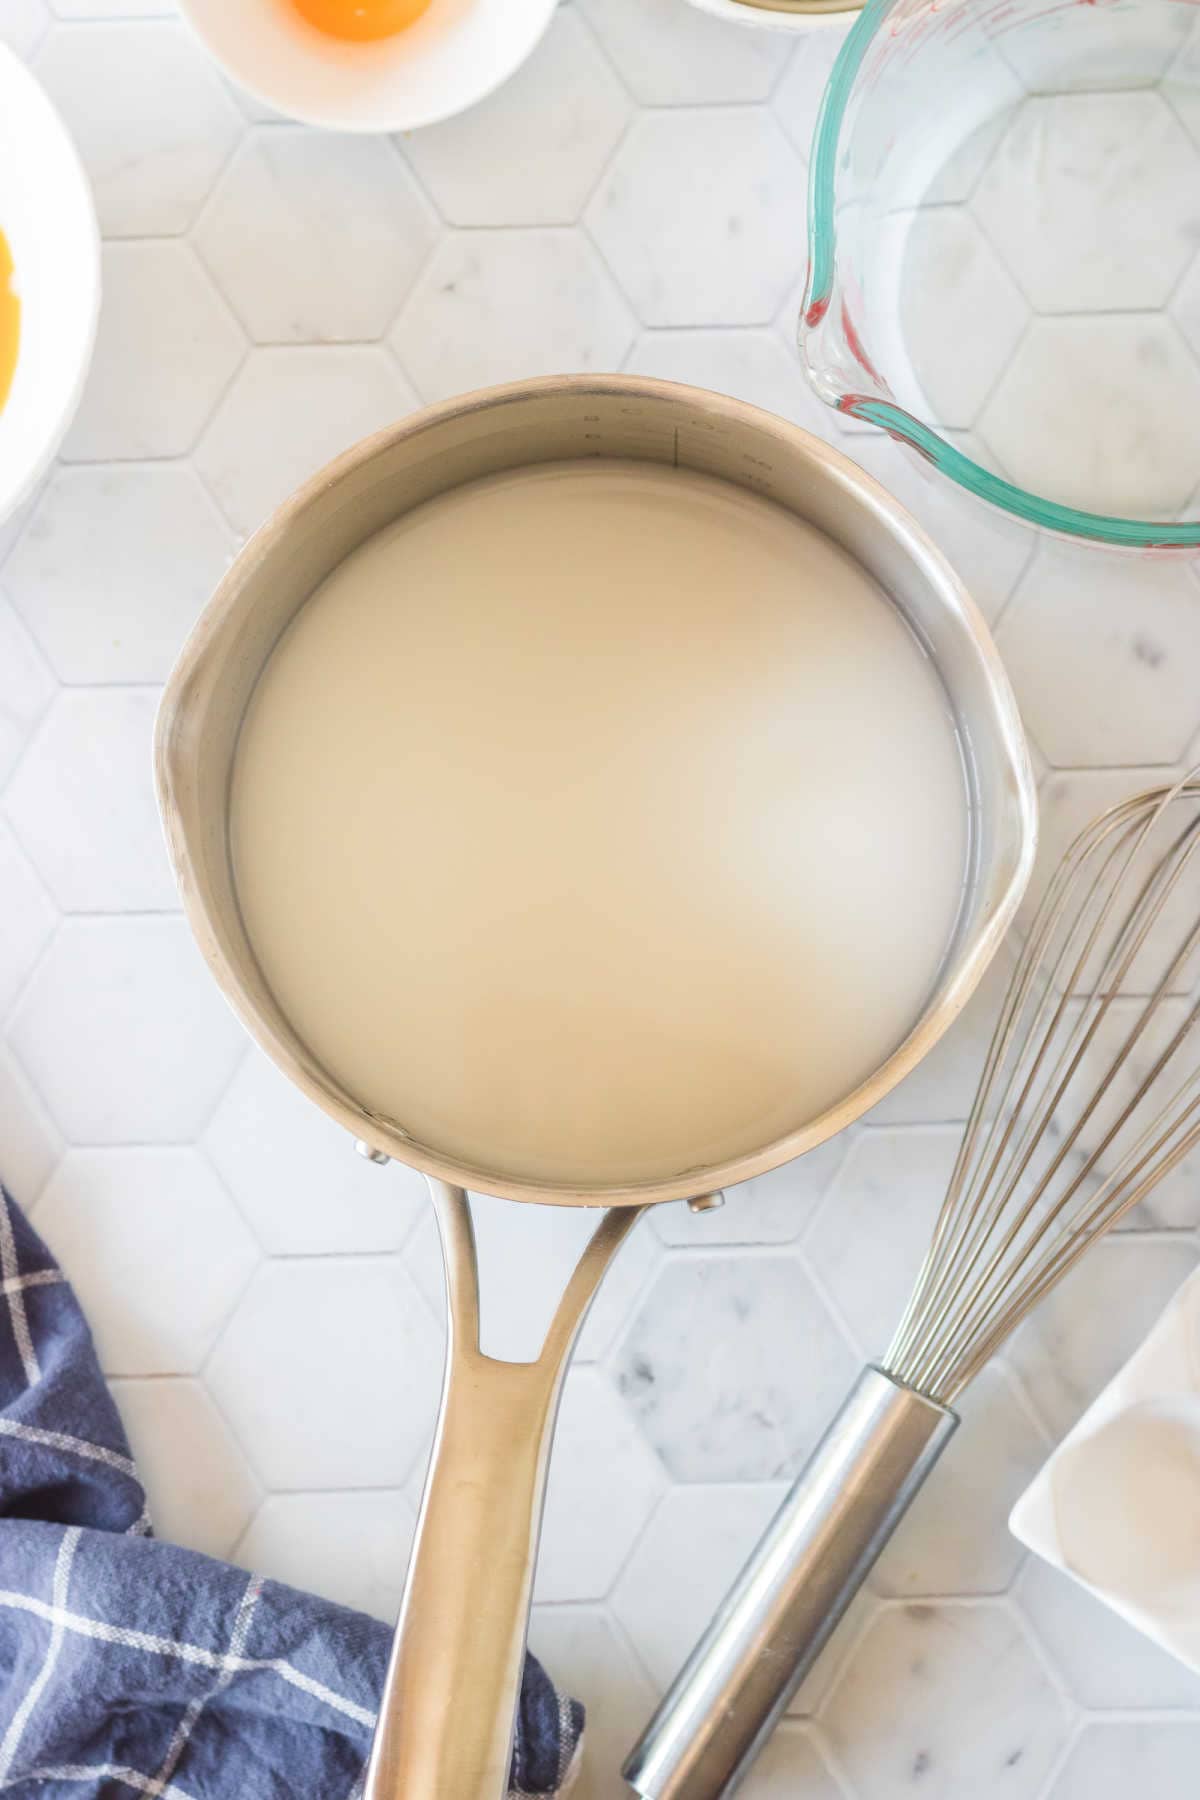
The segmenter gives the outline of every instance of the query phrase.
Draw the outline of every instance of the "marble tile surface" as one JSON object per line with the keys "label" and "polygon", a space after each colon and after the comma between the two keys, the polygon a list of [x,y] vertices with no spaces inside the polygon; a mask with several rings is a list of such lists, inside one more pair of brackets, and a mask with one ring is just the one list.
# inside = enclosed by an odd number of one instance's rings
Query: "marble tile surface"
{"label": "marble tile surface", "polygon": [[615,1359],[614,1374],[620,1391],[677,1482],[761,1481],[799,1470],[855,1372],[855,1358],[794,1252],[778,1251],[679,1256],[668,1261],[631,1319]]}
{"label": "marble tile surface", "polygon": [[643,324],[655,326],[754,325],[770,323],[794,279],[799,258],[804,168],[768,110],[723,107],[647,113],[636,121],[584,213],[585,225],[630,297]]}
{"label": "marble tile surface", "polygon": [[[795,356],[808,160],[819,101],[845,28],[790,39],[717,20],[678,0],[568,0],[527,68],[472,114],[422,133],[377,141],[308,133],[231,90],[162,0],[0,0],[0,38],[32,60],[69,121],[95,185],[104,235],[105,298],[94,366],[77,420],[41,493],[0,529],[0,1171],[77,1280],[165,1534],[391,1619],[399,1603],[440,1377],[444,1304],[437,1232],[417,1178],[366,1164],[247,1042],[217,995],[179,914],[152,812],[148,750],[158,687],[230,554],[296,484],[361,435],[456,391],[532,373],[620,368],[708,386],[771,409],[838,445],[896,493],[941,546],[1000,637],[1040,768],[1044,841],[1030,902],[1074,830],[1103,806],[1200,758],[1200,578],[1183,562],[1093,558],[1041,541],[947,488],[917,457],[814,400]],[[861,1127],[702,1215],[664,1207],[633,1230],[587,1318],[566,1395],[532,1630],[532,1645],[592,1713],[578,1800],[622,1800],[619,1764],[863,1359],[885,1347],[929,1232],[1007,971],[1001,961],[939,1049]],[[1197,1683],[1066,1581],[1023,1556],[1004,1525],[1009,1503],[1200,1257],[1194,1168],[1065,1283],[964,1401],[961,1430],[744,1789],[749,1800],[1192,1800],[1200,1736]],[[1064,54],[1063,89],[962,147],[910,252],[939,273],[940,302],[913,325],[932,371],[940,344],[954,353],[938,404],[959,445],[999,472],[1070,486],[1081,436],[1135,494],[1176,471],[1182,500],[1200,471],[1199,24],[1177,7],[1175,75],[1095,104],[1069,90],[1083,63]],[[477,1201],[489,1343],[508,1354],[531,1354],[591,1219]],[[1013,181],[1034,157],[1045,171],[1043,253],[1030,259],[1012,214]],[[1099,345],[1114,375],[1137,371],[1141,410],[1099,382],[1079,415],[1077,365]],[[1117,260],[1100,223],[1119,198],[1142,253]],[[1028,464],[1030,408],[1044,424]]]}
{"label": "marble tile surface", "polygon": [[1109,315],[1087,313],[1071,317],[1036,317],[1003,373],[978,421],[978,432],[1016,481],[1061,503],[1133,517],[1145,516],[1157,507],[1182,507],[1191,495],[1193,474],[1200,457],[1200,371],[1169,316],[1156,313]]}
{"label": "marble tile surface", "polygon": [[189,450],[245,354],[245,340],[228,305],[221,297],[190,244],[173,239],[106,243],[102,258],[103,303],[95,349],[81,404],[62,449],[67,462],[123,461],[184,456]]}
{"label": "marble tile surface", "polygon": [[1138,1723],[1122,1729],[1111,1724],[1095,1723],[1086,1728],[1069,1756],[1056,1790],[1063,1800],[1118,1800],[1134,1791],[1153,1795],[1155,1800],[1185,1800],[1193,1791],[1197,1758],[1200,1754],[1200,1722]]}
{"label": "marble tile surface", "polygon": [[174,20],[156,22],[96,22],[91,28],[53,29],[33,61],[40,79],[67,123],[87,169],[102,231],[109,238],[177,235],[191,226],[219,171],[239,139],[241,120],[221,77],[191,33]]}
{"label": "marble tile surface", "polygon": [[873,1622],[821,1713],[821,1725],[856,1794],[867,1800],[892,1800],[892,1796],[914,1792],[940,1800],[1036,1800],[1067,1738],[1070,1711],[1020,1622],[1002,1602],[953,1602],[911,1602],[885,1609]]}
{"label": "marble tile surface", "polygon": [[614,1613],[632,1639],[652,1679],[664,1690],[674,1677],[760,1532],[765,1528],[787,1489],[784,1483],[696,1484],[673,1487],[661,1502],[619,1578],[611,1596]]}
{"label": "marble tile surface", "polygon": [[876,1360],[883,1354],[921,1264],[940,1202],[950,1174],[961,1134],[955,1127],[934,1127],[865,1129],[856,1139],[804,1239],[805,1256],[848,1329],[863,1359]]}
{"label": "marble tile surface", "polygon": [[[353,1257],[325,1265],[310,1258],[270,1261],[258,1269],[206,1369],[207,1383],[264,1483],[274,1490],[396,1487],[405,1484],[431,1432],[440,1380],[441,1332],[403,1268],[394,1259]],[[388,1371],[389,1403],[381,1408],[375,1385],[364,1373]],[[258,1377],[252,1384],[245,1379],[246,1368],[255,1367]]]}
{"label": "marble tile surface", "polygon": [[300,127],[281,126],[252,133],[241,145],[214,190],[193,236],[201,255],[251,338],[260,343],[362,342],[383,337],[425,261],[437,230],[432,210],[391,144],[384,137],[322,136]]}
{"label": "marble tile surface", "polygon": [[770,329],[715,328],[711,329],[658,329],[640,332],[622,367],[629,372],[706,387],[776,412],[808,430],[827,431],[826,409],[813,393],[790,346]]}
{"label": "marble tile surface", "polygon": [[[493,383],[567,369],[585,372],[618,369],[633,339],[635,323],[630,307],[593,245],[576,229],[501,229],[475,233],[445,232],[391,335],[391,345],[421,398],[429,402]],[[531,292],[539,296],[536,308],[528,305]]]}
{"label": "marble tile surface", "polygon": [[239,536],[248,535],[303,479],[352,443],[415,407],[413,390],[385,351],[376,345],[299,345],[254,349],[223,396],[196,451],[195,465],[221,510]]}
{"label": "marble tile surface", "polygon": [[346,1156],[345,1134],[311,1105],[256,1047],[247,1054],[204,1131],[203,1146],[266,1254],[286,1257],[348,1253],[377,1253],[398,1250],[425,1213],[425,1183],[413,1172],[397,1167],[383,1179],[379,1168],[358,1156]]}
{"label": "marble tile surface", "polygon": [[148,913],[178,909],[178,893],[169,869],[154,801],[150,763],[146,753],[157,705],[157,689],[135,688],[64,689],[57,697],[8,788],[4,803],[6,815],[61,910],[67,913]]}
{"label": "marble tile surface", "polygon": [[1012,1373],[998,1363],[983,1372],[960,1404],[962,1424],[942,1456],[918,1503],[906,1516],[873,1572],[870,1585],[880,1594],[895,1598],[1004,1593],[1023,1561],[1023,1549],[1005,1528],[1010,1509],[1043,1463],[1052,1444],[1034,1418]]}
{"label": "marble tile surface", "polygon": [[195,1379],[117,1379],[111,1386],[148,1489],[154,1492],[156,1529],[170,1540],[214,1556],[230,1558],[241,1534],[263,1501],[263,1490],[208,1388]]}
{"label": "marble tile surface", "polygon": [[[72,1276],[94,1334],[102,1366],[110,1376],[190,1375],[200,1368],[234,1310],[258,1261],[257,1248],[226,1188],[198,1152],[191,1149],[132,1147],[69,1151],[52,1174],[36,1209],[37,1228]],[[142,1273],[152,1256],[156,1278],[143,1288]],[[141,1293],[138,1305],[129,1304],[133,1293]]]}
{"label": "marble tile surface", "polygon": [[56,690],[54,678],[20,617],[8,599],[0,592],[0,783],[10,776],[38,720],[48,706]]}
{"label": "marble tile surface", "polygon": [[0,826],[0,890],[5,894],[5,929],[0,941],[0,1005],[11,1006],[37,962],[54,928],[55,910],[49,894],[22,846],[8,826]]}
{"label": "marble tile surface", "polygon": [[[1141,761],[1172,764],[1185,753],[1195,724],[1195,669],[1200,663],[1200,579],[1193,564],[1182,562],[1102,563],[1071,546],[1046,539],[1023,576],[996,635],[1025,718],[1044,755],[1057,767],[1075,769]],[[1062,706],[1061,683],[1051,672],[1064,666],[1085,636],[1088,643],[1088,684],[1069,709]]]}
{"label": "marble tile surface", "polygon": [[251,1571],[270,1566],[272,1577],[391,1622],[398,1612],[416,1521],[411,1500],[402,1489],[270,1494],[265,1498],[233,1550],[232,1559]]}
{"label": "marble tile surface", "polygon": [[971,427],[1023,336],[1030,317],[1027,301],[974,218],[965,210],[952,207],[921,208],[908,230],[905,257],[903,332],[916,375],[936,419],[948,429]]}
{"label": "marble tile surface", "polygon": [[[1134,91],[1126,93],[1064,94],[1032,98],[1019,110],[1005,139],[994,152],[972,199],[972,209],[991,235],[1032,304],[1042,312],[1153,310],[1163,305],[1195,255],[1200,227],[1200,203],[1194,149],[1160,92]],[[1035,230],[1015,202],[1029,195],[1031,166],[1035,168],[1039,208]],[[1120,235],[1111,230],[1114,210],[1124,222]]]}
{"label": "marble tile surface", "polygon": [[[65,683],[88,685],[162,683],[231,553],[232,535],[195,471],[187,463],[147,462],[60,468],[46,486],[5,568],[5,583],[13,603],[55,674]],[[19,645],[5,645],[4,667],[25,667]],[[136,558],[129,555],[130,544],[139,546]]]}
{"label": "marble tile surface", "polygon": [[580,9],[636,101],[649,106],[765,101],[788,62],[788,44],[774,35],[750,29],[735,30],[679,0],[581,0]]}
{"label": "marble tile surface", "polygon": [[565,9],[557,14],[532,56],[513,78],[468,113],[402,137],[405,156],[424,184],[445,221],[453,226],[571,225],[623,136],[632,109],[627,92],[579,11]]}
{"label": "marble tile surface", "polygon": [[187,1144],[199,1133],[229,1081],[245,1048],[242,1032],[215,989],[182,918],[132,913],[118,916],[80,916],[63,921],[21,995],[8,1025],[10,1045],[68,1139],[81,1146],[146,1143]]}

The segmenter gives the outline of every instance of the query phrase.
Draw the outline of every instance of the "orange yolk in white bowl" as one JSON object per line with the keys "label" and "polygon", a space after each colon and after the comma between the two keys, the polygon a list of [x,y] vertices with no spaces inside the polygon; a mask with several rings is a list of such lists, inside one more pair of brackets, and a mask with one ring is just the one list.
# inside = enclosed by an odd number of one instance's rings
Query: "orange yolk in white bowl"
{"label": "orange yolk in white bowl", "polygon": [[292,0],[295,9],[307,22],[326,35],[344,40],[367,41],[382,39],[397,34],[415,22],[429,6],[431,0]]}

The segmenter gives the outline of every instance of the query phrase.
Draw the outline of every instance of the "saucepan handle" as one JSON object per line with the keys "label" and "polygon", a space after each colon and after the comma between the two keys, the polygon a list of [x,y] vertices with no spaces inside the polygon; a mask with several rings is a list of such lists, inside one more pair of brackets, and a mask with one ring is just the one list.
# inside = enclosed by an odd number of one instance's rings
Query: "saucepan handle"
{"label": "saucepan handle", "polygon": [[714,1800],[733,1793],[867,1575],[958,1422],[954,1414],[869,1366],[862,1374],[627,1761],[624,1777],[644,1800]]}
{"label": "saucepan handle", "polygon": [[549,1456],[562,1384],[573,1343],[603,1272],[638,1215],[638,1207],[606,1212],[568,1284],[537,1362],[517,1364],[498,1361],[480,1352],[478,1266],[467,1198],[463,1190],[431,1180],[445,1255],[450,1328],[442,1406],[408,1576],[365,1781],[363,1800],[503,1800],[509,1790],[510,1759]]}

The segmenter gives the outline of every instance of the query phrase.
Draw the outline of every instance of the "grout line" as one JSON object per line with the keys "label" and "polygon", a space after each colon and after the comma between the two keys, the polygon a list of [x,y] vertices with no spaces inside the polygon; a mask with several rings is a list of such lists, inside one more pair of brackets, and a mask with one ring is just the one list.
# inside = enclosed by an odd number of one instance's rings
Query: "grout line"
{"label": "grout line", "polygon": [[616,57],[611,53],[608,46],[588,15],[587,7],[572,7],[572,15],[615,79],[626,102],[629,114],[622,137],[626,134],[631,116],[641,109],[641,105]]}
{"label": "grout line", "polygon": [[25,976],[18,986],[0,1023],[3,1029],[6,1046],[48,1116],[59,1129],[59,1123],[47,1098],[16,1049],[12,1036],[20,1012],[41,969],[62,932],[66,919],[56,907],[57,917]]}
{"label": "grout line", "polygon": [[624,1647],[634,1666],[643,1676],[654,1693],[660,1697],[667,1691],[651,1670],[634,1636],[627,1628],[621,1615],[606,1601],[602,1603],[614,1634]]}
{"label": "grout line", "polygon": [[808,1723],[809,1736],[818,1754],[844,1800],[858,1800],[858,1791],[835,1748],[831,1736],[819,1718],[813,1718]]}
{"label": "grout line", "polygon": [[1077,1715],[1070,1724],[1057,1754],[1052,1761],[1045,1780],[1037,1792],[1036,1800],[1051,1800],[1059,1783],[1059,1779],[1072,1756],[1085,1728],[1084,1721]]}
{"label": "grout line", "polygon": [[[441,233],[455,228],[453,222],[440,206],[426,178],[408,153],[407,141],[415,133],[401,129],[384,134],[386,141],[415,189],[427,212],[427,222],[432,228],[429,250],[409,289],[410,294],[423,273],[437,244]],[[405,294],[405,303],[410,295]]]}

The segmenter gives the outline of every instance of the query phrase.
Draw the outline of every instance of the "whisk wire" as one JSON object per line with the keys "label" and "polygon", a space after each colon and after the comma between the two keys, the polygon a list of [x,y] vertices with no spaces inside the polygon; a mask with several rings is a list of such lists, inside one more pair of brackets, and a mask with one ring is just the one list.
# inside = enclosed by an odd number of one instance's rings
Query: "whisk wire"
{"label": "whisk wire", "polygon": [[[914,1294],[914,1302],[895,1341],[897,1355],[908,1349],[913,1335],[934,1336],[963,1289],[1040,1140],[1043,1127],[1067,1083],[1047,1087],[1035,1116],[1024,1124],[1014,1146],[1012,1140],[1064,1012],[1068,990],[1046,980],[1035,1016],[1011,1069],[981,1148],[978,1143],[979,1128],[997,1070],[1001,1067],[1044,956],[1044,946],[1053,933],[1068,902],[1076,869],[1087,847],[1086,833],[1068,854],[1039,909],[997,1029],[947,1193],[931,1253]],[[1077,979],[1092,952],[1114,896],[1109,897],[1079,954],[1073,977]],[[1086,924],[1086,909],[1075,920],[1059,958],[1056,973]],[[953,1290],[947,1295],[939,1286],[947,1270],[959,1270]],[[1010,1147],[1016,1160],[1001,1183],[996,1176]],[[1029,1208],[1015,1221],[999,1254],[1012,1242]],[[1015,1102],[1011,1091],[1021,1078],[1026,1051],[1031,1059]],[[1048,1029],[1042,1030],[1045,1011],[1058,998]],[[1052,1082],[1072,1046],[1069,1038],[1051,1078]],[[953,1216],[956,1229],[948,1235],[940,1228]],[[990,1190],[992,1199],[979,1211],[979,1197]],[[965,1177],[973,1156],[976,1162],[969,1182]],[[1111,849],[1105,869],[1121,846]]]}
{"label": "whisk wire", "polygon": [[[925,1261],[883,1365],[896,1379],[948,1404],[1094,1240],[1140,1202],[1200,1144],[1200,1060],[1160,1105],[1153,1104],[1170,1066],[1200,1041],[1200,996],[1159,1046],[1156,1031],[1200,946],[1200,902],[1167,959],[1160,954],[1163,919],[1200,848],[1200,808],[1161,846],[1160,824],[1176,802],[1200,803],[1200,768],[1173,785],[1133,797],[1113,808],[1079,833],[1043,894],[1003,1005]],[[1141,971],[1151,952],[1155,958],[1148,981]]]}
{"label": "whisk wire", "polygon": [[[1098,1217],[1075,1230],[1069,1242],[1035,1278],[1024,1281],[1002,1315],[989,1332],[982,1333],[975,1340],[970,1354],[954,1367],[952,1382],[948,1367],[934,1373],[933,1380],[945,1383],[950,1400],[963,1390],[1022,1321],[1094,1243],[1096,1237],[1113,1226],[1151,1192],[1158,1183],[1200,1145],[1200,1119],[1142,1181],[1122,1195],[1120,1203],[1108,1209],[1105,1217]],[[1200,1105],[1199,1097],[1190,1111]]]}

